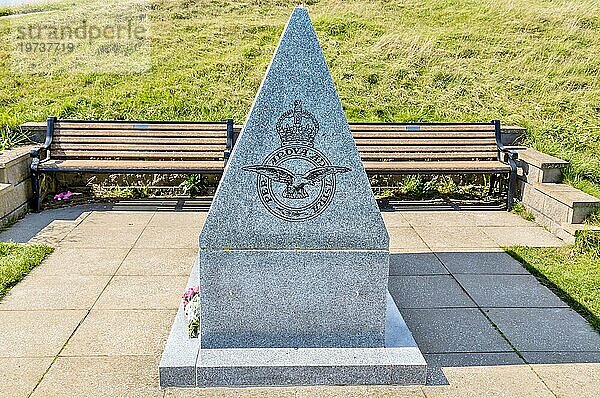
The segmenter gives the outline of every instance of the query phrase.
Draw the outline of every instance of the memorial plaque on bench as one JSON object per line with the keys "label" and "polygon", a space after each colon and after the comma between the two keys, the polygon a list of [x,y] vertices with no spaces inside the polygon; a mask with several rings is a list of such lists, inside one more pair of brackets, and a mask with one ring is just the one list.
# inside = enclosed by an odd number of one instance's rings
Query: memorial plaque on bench
{"label": "memorial plaque on bench", "polygon": [[[196,386],[319,384],[415,384],[425,381],[425,362],[387,291],[389,256],[387,233],[306,8],[297,7],[292,14],[226,167],[199,239],[198,267],[201,303],[201,322],[196,371]],[[161,363],[161,372],[169,370],[168,351],[171,337]],[[168,378],[161,373],[161,385],[177,385]]]}

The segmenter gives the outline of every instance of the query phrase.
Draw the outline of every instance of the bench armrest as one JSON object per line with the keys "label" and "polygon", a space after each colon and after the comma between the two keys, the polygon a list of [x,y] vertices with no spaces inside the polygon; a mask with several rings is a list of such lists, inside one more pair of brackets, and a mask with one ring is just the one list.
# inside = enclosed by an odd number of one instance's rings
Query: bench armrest
{"label": "bench armrest", "polygon": [[57,119],[58,118],[50,116],[47,121],[47,129],[46,133],[45,142],[39,147],[34,148],[30,151],[30,155],[33,160],[32,163],[32,169],[36,169],[39,163],[45,159],[49,158],[49,149],[52,142],[54,130],[54,125]]}

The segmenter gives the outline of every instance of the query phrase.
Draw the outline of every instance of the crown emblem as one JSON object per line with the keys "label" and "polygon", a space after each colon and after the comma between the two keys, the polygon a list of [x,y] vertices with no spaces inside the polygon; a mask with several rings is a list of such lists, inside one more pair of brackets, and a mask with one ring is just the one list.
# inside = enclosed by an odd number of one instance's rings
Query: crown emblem
{"label": "crown emblem", "polygon": [[300,100],[296,100],[292,109],[285,112],[281,115],[276,124],[276,130],[280,137],[282,146],[290,144],[300,144],[313,146],[315,137],[319,128],[319,124],[313,114],[303,109]]}

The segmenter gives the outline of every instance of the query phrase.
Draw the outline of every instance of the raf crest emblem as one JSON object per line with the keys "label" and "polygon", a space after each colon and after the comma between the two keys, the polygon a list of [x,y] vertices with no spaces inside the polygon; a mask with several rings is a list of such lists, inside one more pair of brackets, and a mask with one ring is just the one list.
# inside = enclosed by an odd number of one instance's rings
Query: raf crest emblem
{"label": "raf crest emblem", "polygon": [[295,101],[293,109],[284,112],[279,118],[276,124],[276,129],[281,141],[281,147],[266,157],[261,165],[244,166],[243,170],[257,173],[257,187],[260,199],[268,211],[279,218],[291,221],[303,221],[311,219],[321,214],[331,202],[334,196],[336,187],[336,174],[349,172],[350,168],[331,165],[330,161],[320,152],[314,148],[314,141],[319,129],[319,124],[314,115],[302,108],[300,101]]}

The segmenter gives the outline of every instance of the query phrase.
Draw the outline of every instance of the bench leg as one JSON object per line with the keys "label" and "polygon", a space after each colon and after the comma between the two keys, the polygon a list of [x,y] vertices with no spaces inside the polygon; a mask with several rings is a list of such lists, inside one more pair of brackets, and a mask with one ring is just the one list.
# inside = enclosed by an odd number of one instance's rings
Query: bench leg
{"label": "bench leg", "polygon": [[488,196],[492,196],[493,195],[496,182],[496,176],[495,174],[491,174],[490,177],[490,183],[488,192]]}
{"label": "bench leg", "polygon": [[33,200],[33,205],[32,207],[34,212],[38,213],[41,209],[41,201],[40,184],[40,180],[39,175],[37,172],[33,172],[32,174],[32,178]]}
{"label": "bench leg", "polygon": [[511,211],[513,206],[516,184],[516,165],[512,161],[511,168],[511,172],[509,173],[508,180],[508,185],[507,206],[507,211]]}

